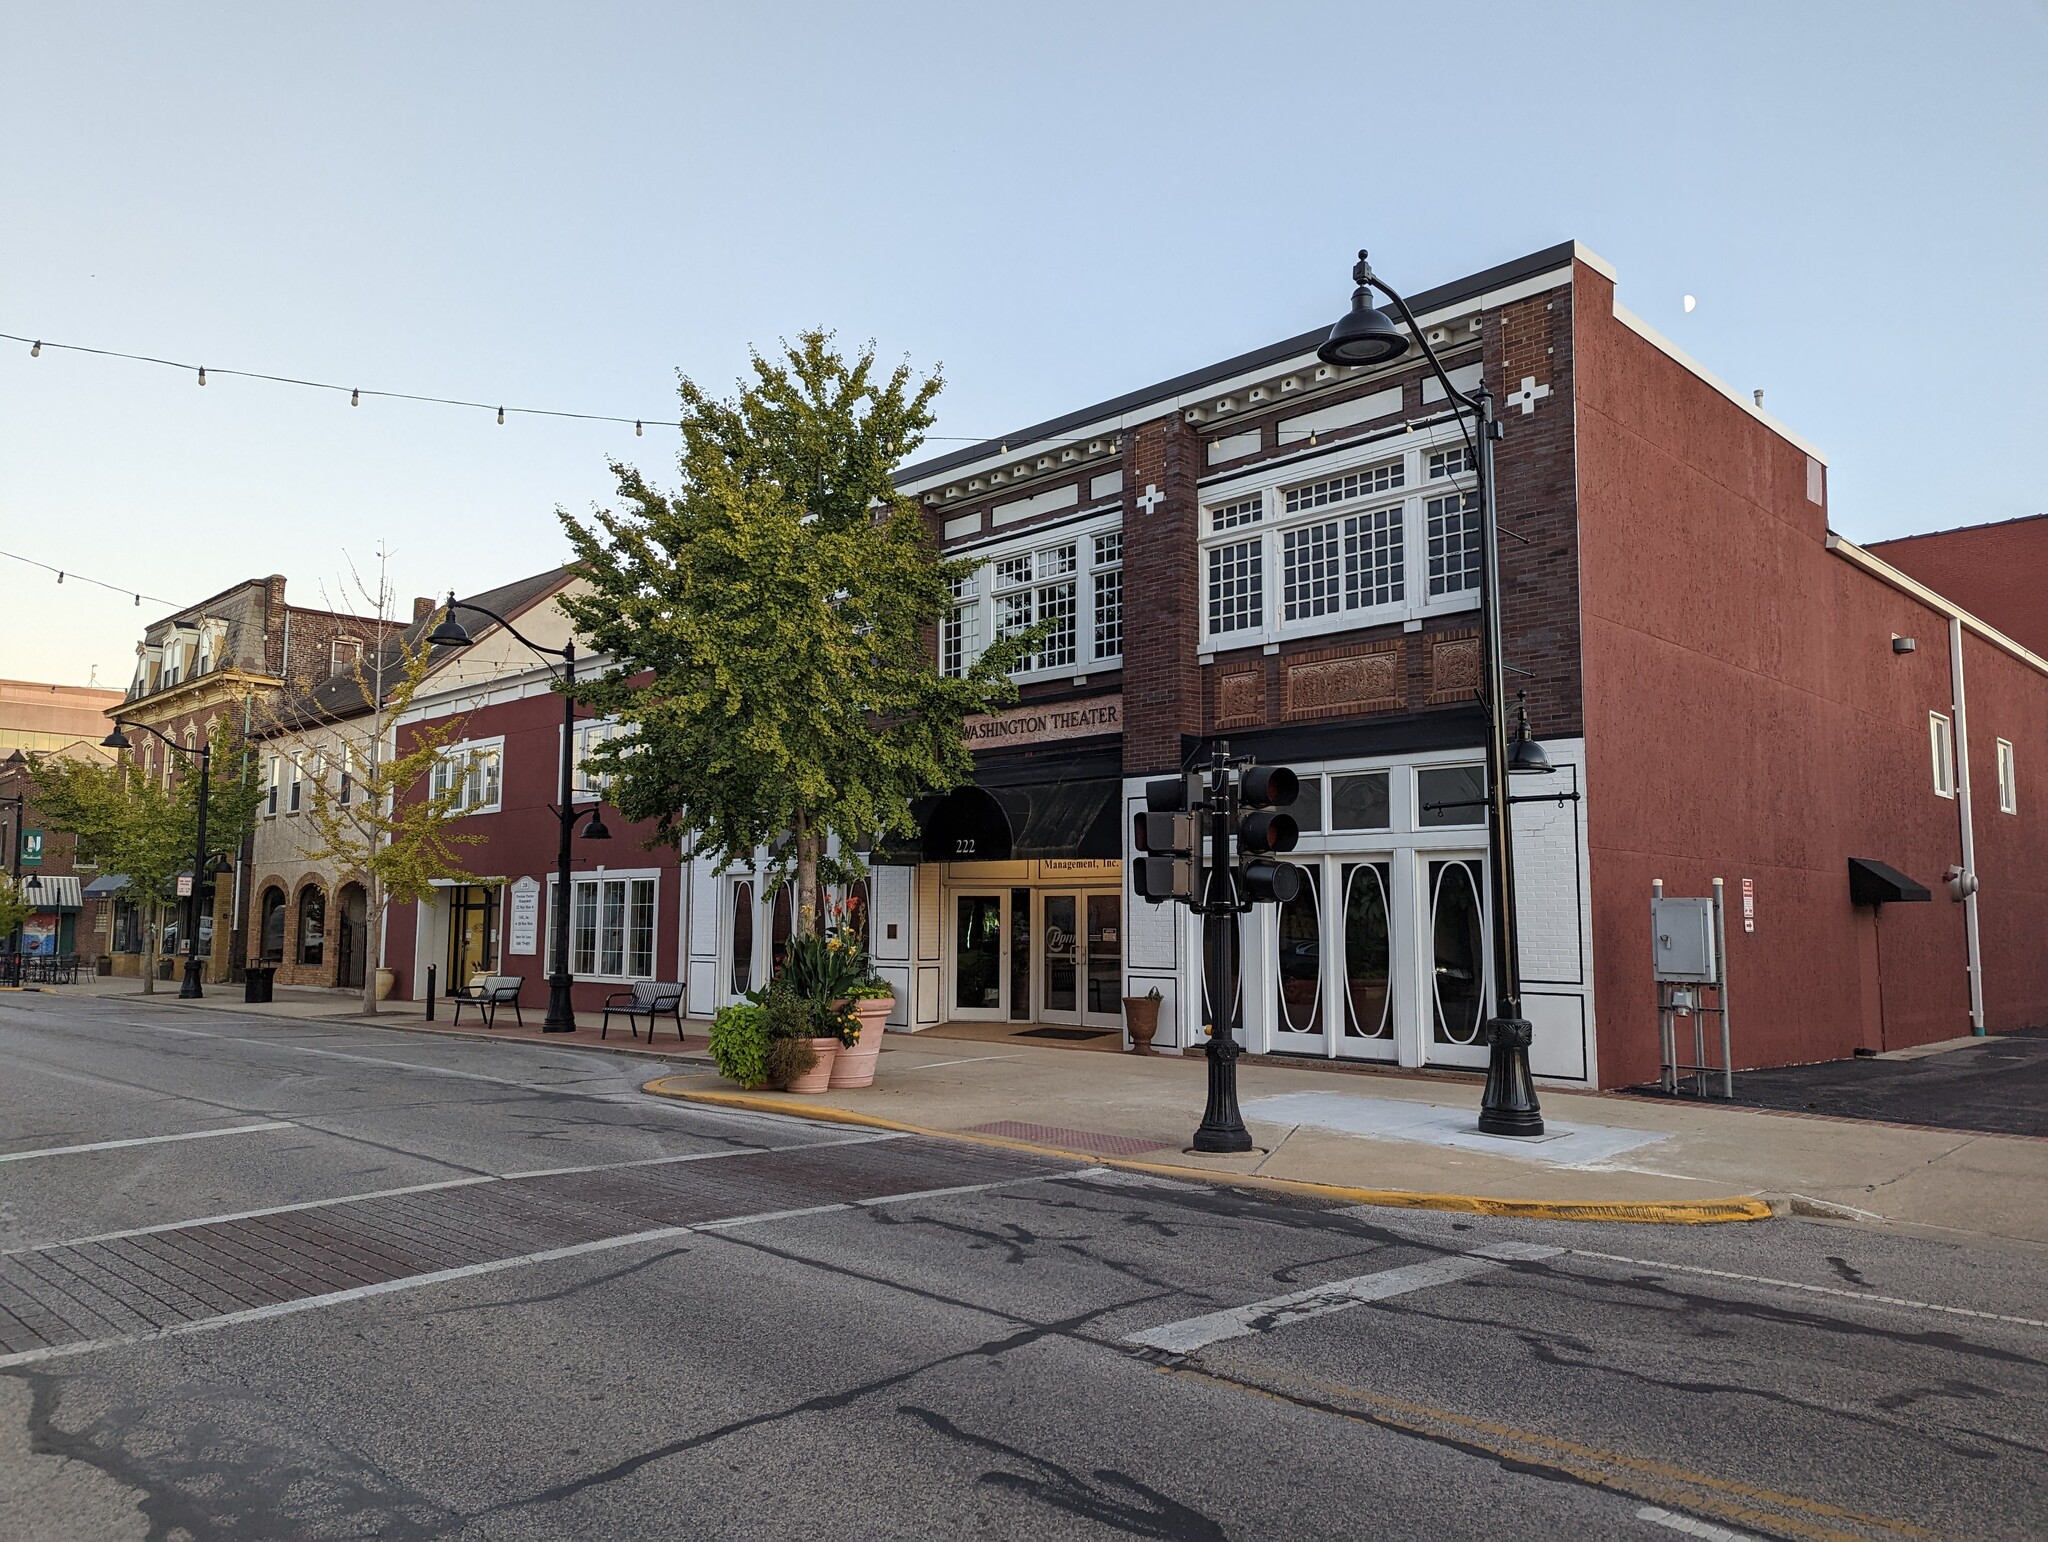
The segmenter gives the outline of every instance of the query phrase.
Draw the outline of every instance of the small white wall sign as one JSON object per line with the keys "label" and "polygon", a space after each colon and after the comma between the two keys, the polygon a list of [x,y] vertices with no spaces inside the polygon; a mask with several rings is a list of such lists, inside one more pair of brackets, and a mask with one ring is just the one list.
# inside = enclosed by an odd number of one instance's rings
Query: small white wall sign
{"label": "small white wall sign", "polygon": [[510,954],[532,955],[538,951],[538,931],[540,884],[530,876],[522,876],[510,886],[506,933],[506,951]]}

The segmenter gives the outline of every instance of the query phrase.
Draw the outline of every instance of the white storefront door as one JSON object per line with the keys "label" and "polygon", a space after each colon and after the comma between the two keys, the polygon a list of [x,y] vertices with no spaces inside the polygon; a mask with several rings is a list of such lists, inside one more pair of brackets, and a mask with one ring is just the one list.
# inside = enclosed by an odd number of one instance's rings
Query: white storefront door
{"label": "white storefront door", "polygon": [[955,889],[948,895],[950,933],[946,975],[947,1017],[968,1021],[998,1021],[1007,1015],[1009,993],[1006,943],[1010,932],[1010,896],[1007,890],[972,891]]}
{"label": "white storefront door", "polygon": [[1487,1060],[1483,1029],[1492,997],[1484,860],[1470,853],[1417,853],[1422,952],[1425,965],[1419,1022],[1423,1031],[1422,1058],[1425,1063],[1483,1068]]}
{"label": "white storefront door", "polygon": [[1122,894],[1116,891],[1087,892],[1044,890],[1036,894],[1039,913],[1037,963],[1038,1020],[1108,1028],[1120,1027],[1123,959]]}

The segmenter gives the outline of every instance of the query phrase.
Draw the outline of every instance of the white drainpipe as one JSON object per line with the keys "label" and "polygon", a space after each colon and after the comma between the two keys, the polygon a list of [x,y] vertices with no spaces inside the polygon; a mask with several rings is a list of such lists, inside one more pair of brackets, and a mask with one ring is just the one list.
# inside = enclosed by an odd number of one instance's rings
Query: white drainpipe
{"label": "white drainpipe", "polygon": [[1961,618],[1952,614],[1949,619],[1958,804],[1964,886],[1968,891],[1964,898],[1971,1022],[1974,1035],[1986,1034],[1983,994],[1978,899],[1975,889],[1975,867],[1966,698],[1963,669],[1963,630]]}

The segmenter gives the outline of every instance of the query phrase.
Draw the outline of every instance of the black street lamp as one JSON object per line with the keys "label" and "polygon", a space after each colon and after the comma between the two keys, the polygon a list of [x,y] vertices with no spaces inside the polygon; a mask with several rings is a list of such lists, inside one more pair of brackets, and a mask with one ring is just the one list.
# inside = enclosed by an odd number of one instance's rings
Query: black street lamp
{"label": "black street lamp", "polygon": [[[1471,394],[1458,390],[1403,297],[1375,274],[1360,249],[1350,311],[1335,324],[1317,354],[1324,362],[1346,366],[1378,365],[1398,358],[1418,342],[1453,405],[1472,415],[1478,438],[1465,431],[1478,479],[1482,556],[1482,610],[1484,690],[1488,718],[1486,793],[1494,978],[1494,1015],[1487,1021],[1488,1071],[1478,1124],[1482,1132],[1513,1136],[1540,1136],[1544,1127],[1529,1065],[1532,1025],[1522,1016],[1513,856],[1505,771],[1548,772],[1548,756],[1529,733],[1525,706],[1511,755],[1505,692],[1493,445],[1504,431],[1493,415],[1493,399],[1483,380]],[[1406,336],[1371,302],[1372,287],[1386,295],[1408,327]]]}
{"label": "black street lamp", "polygon": [[[534,653],[564,661],[560,677],[565,688],[565,716],[559,768],[559,833],[557,890],[551,927],[554,966],[549,975],[549,1000],[542,1031],[564,1033],[576,1031],[569,949],[569,916],[573,892],[571,880],[573,824],[580,811],[572,802],[572,774],[576,720],[573,694],[576,655],[573,638],[559,649],[539,645],[521,635],[505,618],[479,605],[458,601],[451,590],[441,620],[426,640],[432,646],[468,647],[473,639],[454,614],[459,609],[489,618]],[[601,820],[600,804],[592,804],[581,837],[587,840],[609,839],[610,833]]]}
{"label": "black street lamp", "polygon": [[[179,999],[203,998],[201,961],[198,950],[198,912],[200,891],[208,872],[207,823],[210,794],[210,746],[187,747],[148,724],[135,724],[181,754],[197,760],[200,768],[195,854],[189,892],[185,897],[185,935],[181,940],[185,961]],[[119,751],[133,748],[124,730],[130,724],[117,719],[115,728],[102,742],[102,746]]]}

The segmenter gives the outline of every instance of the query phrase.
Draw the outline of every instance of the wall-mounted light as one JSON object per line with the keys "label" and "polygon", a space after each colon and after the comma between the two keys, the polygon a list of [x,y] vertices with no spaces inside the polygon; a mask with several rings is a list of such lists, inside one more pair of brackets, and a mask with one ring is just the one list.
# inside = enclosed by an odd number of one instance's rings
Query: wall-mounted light
{"label": "wall-mounted light", "polygon": [[1912,653],[1916,651],[1918,645],[1915,638],[1893,634],[1891,641],[1891,647],[1893,652],[1900,655]]}

